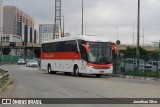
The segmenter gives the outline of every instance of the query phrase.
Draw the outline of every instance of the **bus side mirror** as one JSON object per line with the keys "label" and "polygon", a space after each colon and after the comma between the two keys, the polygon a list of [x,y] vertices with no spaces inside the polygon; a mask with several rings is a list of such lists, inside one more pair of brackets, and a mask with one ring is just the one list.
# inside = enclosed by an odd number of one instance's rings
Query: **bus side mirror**
{"label": "bus side mirror", "polygon": [[87,53],[89,53],[89,50],[87,45],[86,44],[82,44],[82,50],[83,50]]}
{"label": "bus side mirror", "polygon": [[113,51],[113,53],[115,56],[118,52],[118,49],[115,43],[111,43],[111,47]]}

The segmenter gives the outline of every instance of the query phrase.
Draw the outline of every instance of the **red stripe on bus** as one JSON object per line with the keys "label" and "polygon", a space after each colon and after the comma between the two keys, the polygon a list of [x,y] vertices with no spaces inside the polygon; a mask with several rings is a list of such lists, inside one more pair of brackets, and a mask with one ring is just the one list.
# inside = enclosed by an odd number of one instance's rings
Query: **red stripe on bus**
{"label": "red stripe on bus", "polygon": [[91,66],[98,69],[106,69],[112,67],[113,66],[112,62],[111,64],[97,64],[87,63],[87,65]]}
{"label": "red stripe on bus", "polygon": [[61,59],[66,60],[74,60],[81,59],[81,55],[79,53],[71,52],[51,52],[49,53],[41,52],[41,59],[49,59],[53,60],[51,59],[63,60]]}

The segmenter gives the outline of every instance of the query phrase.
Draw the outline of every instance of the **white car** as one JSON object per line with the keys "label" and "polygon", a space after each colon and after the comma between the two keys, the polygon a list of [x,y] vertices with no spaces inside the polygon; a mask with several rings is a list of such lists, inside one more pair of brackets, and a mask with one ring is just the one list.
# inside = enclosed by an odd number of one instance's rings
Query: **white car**
{"label": "white car", "polygon": [[25,64],[25,60],[22,58],[21,57],[18,61],[18,65],[23,64]]}
{"label": "white car", "polygon": [[152,65],[152,70],[155,71],[159,70],[160,72],[160,61],[149,61],[146,63]]}
{"label": "white car", "polygon": [[[137,67],[137,59],[130,58],[126,58],[125,60],[124,58],[120,65],[120,69],[122,72],[127,71],[132,71],[136,69]],[[145,63],[145,61],[141,59],[139,59],[139,69],[142,71],[146,71],[144,70],[148,71],[152,71],[152,65]]]}
{"label": "white car", "polygon": [[38,67],[38,62],[34,60],[29,60],[28,62],[27,60],[26,66],[29,67]]}

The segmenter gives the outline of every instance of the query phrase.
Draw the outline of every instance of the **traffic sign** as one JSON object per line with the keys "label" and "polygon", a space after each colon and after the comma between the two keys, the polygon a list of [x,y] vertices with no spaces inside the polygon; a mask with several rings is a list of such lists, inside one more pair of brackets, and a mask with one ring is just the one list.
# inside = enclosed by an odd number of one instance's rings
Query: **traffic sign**
{"label": "traffic sign", "polygon": [[122,44],[121,43],[120,40],[117,40],[116,43],[118,45]]}

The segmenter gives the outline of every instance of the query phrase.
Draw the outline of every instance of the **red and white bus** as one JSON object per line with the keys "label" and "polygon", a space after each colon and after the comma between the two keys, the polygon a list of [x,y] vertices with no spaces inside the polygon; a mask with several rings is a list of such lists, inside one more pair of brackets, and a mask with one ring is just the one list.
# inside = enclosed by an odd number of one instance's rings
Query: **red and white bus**
{"label": "red and white bus", "polygon": [[[45,42],[42,43],[41,50],[41,69],[46,70],[50,73],[63,72],[67,74],[72,73],[76,76],[80,76],[82,74],[88,74],[95,75],[98,77],[99,77],[104,74],[111,74],[113,73],[113,69],[112,52],[116,53],[117,49],[115,44],[111,43],[111,42],[106,40],[106,38],[104,38],[96,36],[88,36],[82,35],[84,36],[74,36],[64,37],[60,39],[53,40]],[[114,48],[114,52],[113,50]]]}

